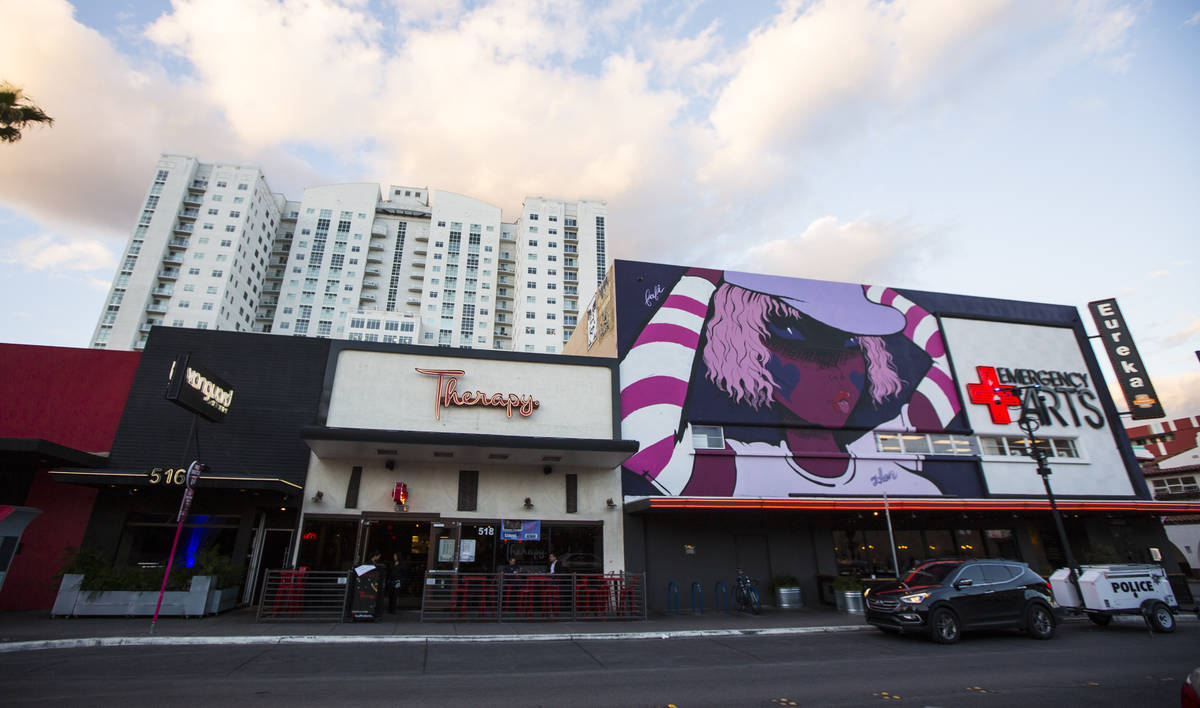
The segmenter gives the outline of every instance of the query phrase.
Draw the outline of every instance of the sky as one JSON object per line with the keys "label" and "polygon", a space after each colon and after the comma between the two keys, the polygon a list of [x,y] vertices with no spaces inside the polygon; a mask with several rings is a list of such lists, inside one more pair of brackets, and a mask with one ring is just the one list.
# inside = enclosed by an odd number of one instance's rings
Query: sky
{"label": "sky", "polygon": [[307,186],[348,182],[413,185],[459,192],[497,205],[513,221],[525,195],[607,199],[610,253],[619,257],[1077,306],[1093,334],[1085,303],[1116,296],[1169,417],[1200,413],[1200,1],[1021,0],[767,1],[371,0],[0,0],[0,79],[18,85],[57,121],[0,148],[0,296],[0,342],[86,347],[161,152],[261,166],[272,189],[296,200]]}

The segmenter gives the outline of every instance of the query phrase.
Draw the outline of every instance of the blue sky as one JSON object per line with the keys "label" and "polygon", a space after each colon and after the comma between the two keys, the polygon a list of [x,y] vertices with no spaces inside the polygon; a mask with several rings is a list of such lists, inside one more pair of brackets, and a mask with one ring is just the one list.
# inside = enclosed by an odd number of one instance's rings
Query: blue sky
{"label": "blue sky", "polygon": [[306,185],[354,181],[411,184],[458,191],[498,204],[513,219],[524,195],[607,198],[615,256],[1068,304],[1117,296],[1170,415],[1200,414],[1200,281],[1195,276],[1200,253],[1200,0],[1174,2],[950,0],[802,2],[659,2],[300,0],[0,1],[0,78],[23,86],[58,122],[0,150],[0,280],[9,305],[0,315],[2,341],[85,347],[153,166],[161,151],[263,166],[272,188],[296,199]]}

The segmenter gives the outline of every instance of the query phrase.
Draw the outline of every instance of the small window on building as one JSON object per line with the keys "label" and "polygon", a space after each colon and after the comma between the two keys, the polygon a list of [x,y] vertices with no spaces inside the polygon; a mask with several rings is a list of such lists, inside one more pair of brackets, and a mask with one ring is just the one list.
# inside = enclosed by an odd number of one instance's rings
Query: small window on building
{"label": "small window on building", "polygon": [[720,426],[692,426],[693,444],[696,449],[724,449],[725,445],[723,435],[723,428]]}
{"label": "small window on building", "polygon": [[459,475],[458,504],[457,511],[477,511],[478,487],[478,471],[460,470]]}

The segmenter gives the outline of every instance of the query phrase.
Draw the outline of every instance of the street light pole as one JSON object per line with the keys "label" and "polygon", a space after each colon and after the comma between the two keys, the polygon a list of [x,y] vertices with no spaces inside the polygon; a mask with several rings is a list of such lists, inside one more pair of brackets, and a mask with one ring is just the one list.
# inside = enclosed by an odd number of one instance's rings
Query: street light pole
{"label": "street light pole", "polygon": [[1071,548],[1049,479],[1051,471],[1046,461],[1045,449],[1035,444],[1034,435],[1041,425],[1041,412],[1043,405],[1040,394],[1040,386],[1033,385],[1022,387],[1011,387],[1015,390],[1021,390],[1022,395],[1021,416],[1017,424],[1026,434],[1025,441],[1027,452],[1035,461],[1037,466],[1037,473],[1041,476],[1062,547],[1070,573],[1070,578],[1079,593],[1079,582],[1078,577],[1081,571],[1073,555]]}

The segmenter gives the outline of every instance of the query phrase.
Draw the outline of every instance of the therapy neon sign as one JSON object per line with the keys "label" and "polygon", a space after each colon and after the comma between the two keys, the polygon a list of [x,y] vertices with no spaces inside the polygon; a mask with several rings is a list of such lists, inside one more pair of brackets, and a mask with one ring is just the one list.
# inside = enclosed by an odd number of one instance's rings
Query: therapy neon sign
{"label": "therapy neon sign", "polygon": [[524,417],[529,416],[540,406],[540,402],[534,399],[533,394],[496,393],[489,395],[481,390],[458,392],[458,376],[466,375],[464,370],[443,370],[415,368],[418,373],[437,377],[435,392],[435,419],[440,420],[440,409],[455,406],[481,406],[501,408],[505,409],[508,418],[512,418],[514,410]]}

